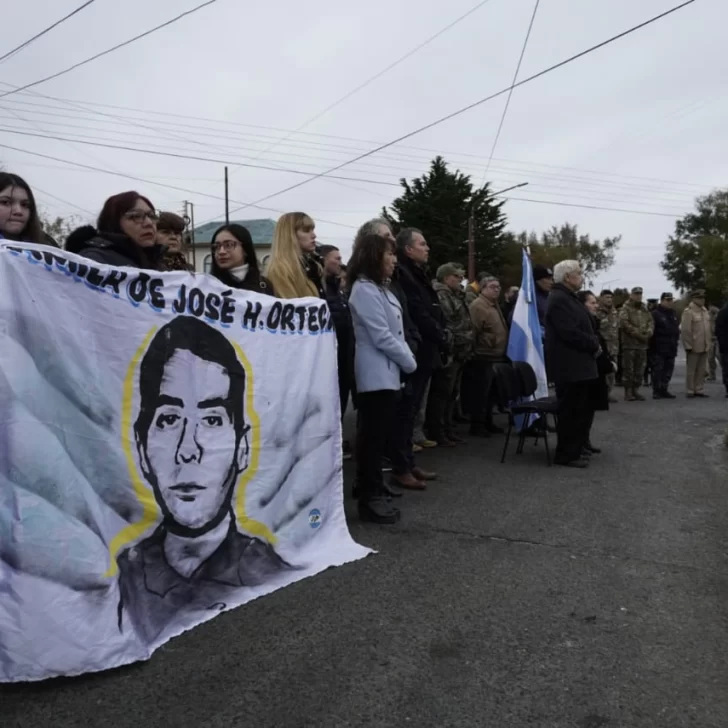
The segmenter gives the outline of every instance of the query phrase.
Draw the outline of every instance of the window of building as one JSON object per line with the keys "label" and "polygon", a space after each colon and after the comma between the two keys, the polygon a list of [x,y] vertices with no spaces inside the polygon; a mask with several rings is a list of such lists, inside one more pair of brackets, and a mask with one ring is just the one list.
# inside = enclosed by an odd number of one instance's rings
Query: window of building
{"label": "window of building", "polygon": [[211,254],[207,254],[204,258],[203,263],[203,272],[206,273],[210,273],[212,262],[212,258]]}

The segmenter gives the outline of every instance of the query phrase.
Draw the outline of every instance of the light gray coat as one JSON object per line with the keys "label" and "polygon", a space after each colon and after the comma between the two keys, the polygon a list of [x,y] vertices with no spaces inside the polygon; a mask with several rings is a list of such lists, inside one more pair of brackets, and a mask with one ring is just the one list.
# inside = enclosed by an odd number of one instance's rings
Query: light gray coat
{"label": "light gray coat", "polygon": [[388,290],[367,279],[360,278],[354,284],[351,291],[349,302],[353,323],[356,343],[355,354],[355,378],[357,392],[366,392],[384,390],[399,390],[401,386],[401,372],[412,373],[416,368],[415,358],[405,341],[402,309],[396,296]]}

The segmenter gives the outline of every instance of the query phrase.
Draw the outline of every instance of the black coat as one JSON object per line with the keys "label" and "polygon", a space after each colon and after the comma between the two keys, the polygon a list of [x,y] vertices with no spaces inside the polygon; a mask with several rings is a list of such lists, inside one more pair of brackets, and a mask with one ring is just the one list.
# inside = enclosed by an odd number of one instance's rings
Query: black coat
{"label": "black coat", "polygon": [[305,258],[304,265],[305,273],[309,280],[313,283],[317,290],[317,295],[321,298],[326,298],[326,293],[323,280],[323,260],[317,253],[313,253]]}
{"label": "black coat", "polygon": [[721,308],[716,317],[715,326],[715,333],[718,343],[718,347],[721,354],[728,356],[728,303]]}
{"label": "black coat", "polygon": [[405,256],[400,256],[397,279],[406,298],[409,314],[421,337],[421,342],[416,353],[417,367],[440,368],[443,359],[447,354],[447,342],[444,316],[441,310],[438,297],[424,269]]}
{"label": "black coat", "polygon": [[223,285],[240,290],[246,290],[272,296],[276,296],[272,283],[258,272],[249,269],[247,275],[243,280],[239,280],[231,275],[229,271],[222,270],[213,265],[209,273],[219,280]]}
{"label": "black coat", "polygon": [[334,324],[337,341],[337,357],[340,377],[344,374],[349,380],[353,380],[353,366],[355,350],[355,343],[352,319],[347,298],[341,288],[341,282],[339,276],[332,276],[325,279],[324,284],[326,299]]}
{"label": "black coat", "polygon": [[599,346],[599,341],[594,329],[591,316],[586,308],[577,298],[575,294],[562,284],[555,284],[549,294],[545,318],[546,367],[550,377],[556,385],[596,379],[598,375],[596,356]]}
{"label": "black coat", "polygon": [[123,266],[143,269],[162,270],[162,258],[166,248],[157,244],[148,248],[143,248],[135,244],[131,239],[124,235],[98,232],[93,226],[83,226],[73,231],[68,237],[65,244],[65,250],[82,256],[96,262],[113,266]]}
{"label": "black coat", "polygon": [[654,324],[654,333],[651,342],[650,350],[657,356],[668,358],[675,358],[677,355],[680,336],[680,325],[676,314],[674,310],[665,308],[658,305],[652,313]]}
{"label": "black coat", "polygon": [[590,315],[592,322],[594,331],[598,338],[601,351],[596,360],[598,376],[598,378],[592,381],[590,388],[590,402],[593,409],[599,411],[605,411],[609,409],[609,386],[607,380],[608,376],[615,373],[614,363],[608,352],[608,348],[604,339],[599,331],[599,322],[596,317]]}
{"label": "black coat", "polygon": [[410,349],[416,357],[422,342],[422,337],[409,312],[406,294],[401,286],[399,269],[396,269],[389,285],[389,289],[397,298],[402,310],[405,340]]}

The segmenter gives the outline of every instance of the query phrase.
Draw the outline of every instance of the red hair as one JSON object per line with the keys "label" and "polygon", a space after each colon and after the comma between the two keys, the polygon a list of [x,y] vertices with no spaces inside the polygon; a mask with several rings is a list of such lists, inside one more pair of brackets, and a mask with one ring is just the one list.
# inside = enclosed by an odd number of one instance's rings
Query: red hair
{"label": "red hair", "polygon": [[118,234],[124,234],[119,223],[123,215],[133,209],[138,200],[142,200],[155,212],[154,206],[149,199],[140,194],[135,191],[128,191],[113,196],[107,199],[99,215],[97,223],[97,231]]}

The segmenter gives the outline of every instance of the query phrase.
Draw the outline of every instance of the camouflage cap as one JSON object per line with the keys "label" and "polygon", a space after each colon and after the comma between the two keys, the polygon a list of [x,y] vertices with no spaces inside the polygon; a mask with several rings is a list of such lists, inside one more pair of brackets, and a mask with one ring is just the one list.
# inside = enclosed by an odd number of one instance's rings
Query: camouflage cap
{"label": "camouflage cap", "polygon": [[673,294],[670,292],[663,292],[660,297],[660,300],[673,300]]}
{"label": "camouflage cap", "polygon": [[705,298],[705,291],[702,289],[697,289],[695,290],[690,292],[690,295],[689,293],[691,299],[698,298]]}
{"label": "camouflage cap", "polygon": [[463,268],[457,264],[450,262],[439,266],[436,272],[436,277],[438,281],[443,282],[448,276],[455,275],[461,277],[463,277],[465,273]]}
{"label": "camouflage cap", "polygon": [[631,288],[631,294],[642,294],[643,292],[643,288],[638,286]]}

